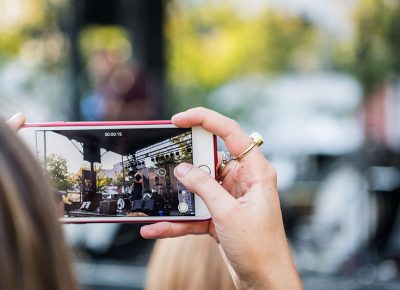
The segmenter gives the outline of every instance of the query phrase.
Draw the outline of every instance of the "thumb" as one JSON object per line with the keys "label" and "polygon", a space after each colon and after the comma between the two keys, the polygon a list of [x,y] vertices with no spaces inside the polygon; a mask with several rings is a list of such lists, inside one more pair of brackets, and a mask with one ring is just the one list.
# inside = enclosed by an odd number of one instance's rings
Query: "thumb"
{"label": "thumb", "polygon": [[175,175],[186,188],[200,196],[205,203],[214,221],[218,222],[218,220],[225,219],[225,215],[229,215],[237,211],[235,211],[238,206],[236,199],[227,192],[217,181],[204,171],[188,163],[181,163],[175,168],[174,173]]}

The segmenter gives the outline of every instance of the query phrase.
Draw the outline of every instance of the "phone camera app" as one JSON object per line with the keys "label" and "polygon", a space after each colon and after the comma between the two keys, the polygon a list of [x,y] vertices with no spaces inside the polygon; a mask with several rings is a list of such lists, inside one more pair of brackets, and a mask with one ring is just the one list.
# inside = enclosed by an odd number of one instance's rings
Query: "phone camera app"
{"label": "phone camera app", "polygon": [[166,128],[156,128],[138,129],[131,129],[105,130],[101,129],[83,130],[37,130],[35,136],[36,152],[56,191],[63,196],[62,200],[65,217],[140,216],[188,216],[195,215],[194,195],[181,184],[174,175],[174,168],[181,162],[193,163],[192,150],[192,129]]}

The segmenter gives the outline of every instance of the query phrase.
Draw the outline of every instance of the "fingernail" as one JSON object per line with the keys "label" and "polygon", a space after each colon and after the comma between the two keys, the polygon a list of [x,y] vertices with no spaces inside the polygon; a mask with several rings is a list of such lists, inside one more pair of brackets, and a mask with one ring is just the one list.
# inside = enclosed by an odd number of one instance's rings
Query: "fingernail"
{"label": "fingernail", "polygon": [[141,232],[142,230],[145,231],[150,234],[154,233],[153,227],[150,225],[145,225],[141,227]]}
{"label": "fingernail", "polygon": [[9,119],[15,119],[23,117],[22,116],[22,112],[19,112],[15,114]]}
{"label": "fingernail", "polygon": [[172,116],[171,120],[174,121],[174,119],[177,120],[175,119],[183,118],[186,114],[186,112],[181,112],[179,113],[178,113]]}
{"label": "fingernail", "polygon": [[174,175],[178,178],[183,178],[192,167],[192,165],[187,163],[181,163],[176,167],[175,167],[174,171]]}

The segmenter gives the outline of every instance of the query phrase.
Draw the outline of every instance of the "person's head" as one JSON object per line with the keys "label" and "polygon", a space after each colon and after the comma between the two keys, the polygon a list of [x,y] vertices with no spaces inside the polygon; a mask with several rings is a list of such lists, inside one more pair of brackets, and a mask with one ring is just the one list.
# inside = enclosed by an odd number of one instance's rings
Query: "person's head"
{"label": "person's head", "polygon": [[139,181],[143,178],[142,177],[138,172],[135,176],[135,180],[138,181]]}
{"label": "person's head", "polygon": [[182,290],[186,289],[197,290],[211,289],[226,290],[232,290],[236,289],[216,243],[210,236],[186,236],[177,238],[158,240],[155,244],[150,260],[146,284],[146,290]]}
{"label": "person's head", "polygon": [[0,289],[37,290],[58,290],[62,289],[69,290],[77,288],[73,273],[68,250],[63,238],[61,227],[58,221],[55,201],[53,192],[47,181],[41,168],[22,142],[3,120],[0,120],[0,171]]}

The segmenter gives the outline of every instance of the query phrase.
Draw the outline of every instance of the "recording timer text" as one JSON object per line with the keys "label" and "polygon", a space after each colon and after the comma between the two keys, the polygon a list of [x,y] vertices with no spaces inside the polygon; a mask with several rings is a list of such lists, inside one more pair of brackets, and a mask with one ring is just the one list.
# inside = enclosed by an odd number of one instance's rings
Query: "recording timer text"
{"label": "recording timer text", "polygon": [[116,132],[105,132],[104,135],[106,137],[121,137],[123,136],[122,132],[118,131]]}

